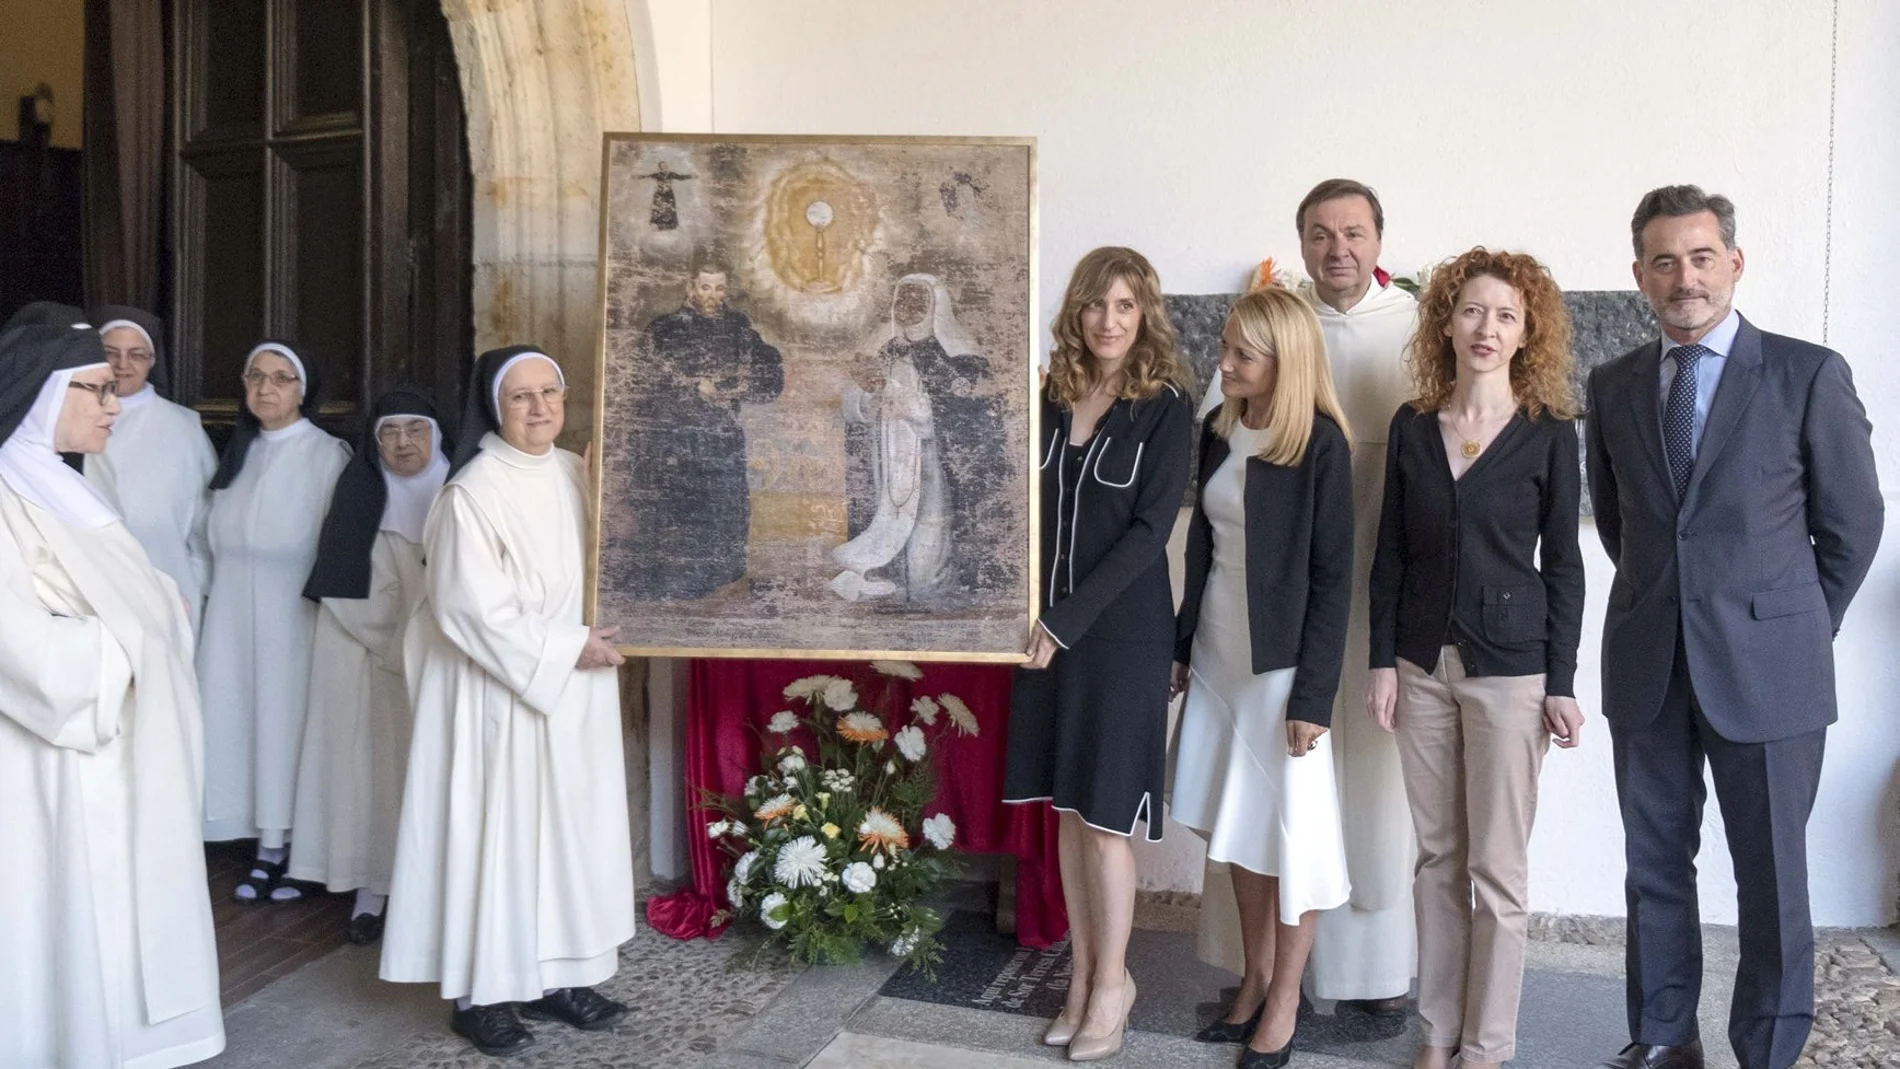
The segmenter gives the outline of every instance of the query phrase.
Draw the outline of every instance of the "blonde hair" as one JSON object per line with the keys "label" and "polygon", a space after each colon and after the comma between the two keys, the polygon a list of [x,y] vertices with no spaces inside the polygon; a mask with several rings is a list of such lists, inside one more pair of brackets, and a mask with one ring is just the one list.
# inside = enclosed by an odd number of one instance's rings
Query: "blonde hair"
{"label": "blonde hair", "polygon": [[1488,250],[1480,245],[1436,267],[1419,299],[1415,331],[1407,347],[1405,359],[1419,396],[1411,403],[1418,411],[1437,411],[1448,405],[1456,379],[1457,357],[1447,333],[1464,287],[1473,277],[1492,277],[1516,289],[1524,304],[1526,329],[1521,348],[1509,361],[1509,382],[1518,403],[1532,419],[1547,411],[1556,419],[1572,419],[1578,414],[1573,385],[1572,325],[1561,291],[1545,266],[1527,254]]}
{"label": "blonde hair", "polygon": [[1047,383],[1050,399],[1065,406],[1073,405],[1099,386],[1100,373],[1092,360],[1081,328],[1081,315],[1088,305],[1104,297],[1117,279],[1127,283],[1142,313],[1137,335],[1123,363],[1124,377],[1118,396],[1131,401],[1152,397],[1170,383],[1186,393],[1192,391],[1192,374],[1179,354],[1177,337],[1165,310],[1158,276],[1148,260],[1135,250],[1121,247],[1102,247],[1089,252],[1075,267],[1052,328],[1055,344],[1051,353]]}
{"label": "blonde hair", "polygon": [[[1307,454],[1316,413],[1331,417],[1350,444],[1352,434],[1334,385],[1318,317],[1305,300],[1284,288],[1266,287],[1245,295],[1235,305],[1228,316],[1245,346],[1276,359],[1275,383],[1268,404],[1265,441],[1258,455],[1269,463],[1284,466],[1296,464]],[[1216,432],[1226,438],[1240,420],[1246,401],[1230,397],[1223,402],[1214,422]]]}

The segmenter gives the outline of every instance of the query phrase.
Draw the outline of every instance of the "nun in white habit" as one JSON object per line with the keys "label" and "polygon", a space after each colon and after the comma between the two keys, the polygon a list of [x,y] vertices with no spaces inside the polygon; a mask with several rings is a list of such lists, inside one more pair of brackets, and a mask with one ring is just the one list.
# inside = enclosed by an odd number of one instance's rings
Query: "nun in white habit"
{"label": "nun in white habit", "polygon": [[456,1000],[450,1027],[487,1055],[513,1054],[535,1042],[515,1012],[588,1030],[608,1028],[627,1008],[591,990],[616,972],[618,946],[634,934],[634,893],[620,720],[615,629],[584,624],[586,506],[584,461],[553,444],[564,424],[565,383],[557,364],[534,347],[516,346],[483,354],[469,386],[453,472],[431,512],[424,532],[427,594],[404,636],[405,669],[415,715],[380,976],[395,982],[436,982],[444,998]]}
{"label": "nun in white habit", "polygon": [[217,458],[197,411],[169,400],[163,322],[140,309],[109,305],[96,308],[90,318],[104,341],[107,360],[114,373],[122,410],[105,451],[84,458],[84,475],[114,505],[155,566],[173,578],[186,598],[194,630],[199,626],[210,565],[204,527],[209,501],[208,485],[217,467]]}
{"label": "nun in white habit", "polygon": [[402,638],[407,621],[423,594],[423,527],[430,505],[447,476],[449,464],[433,398],[422,390],[403,386],[377,400],[356,453],[338,478],[304,597],[319,604],[309,682],[309,699],[293,817],[296,841],[287,871],[290,878],[321,884],[333,892],[357,892],[346,935],[353,944],[366,945],[380,938],[391,877],[412,720],[402,666]]}
{"label": "nun in white habit", "polygon": [[207,526],[212,568],[197,665],[204,700],[206,746],[205,841],[257,838],[257,863],[235,891],[244,902],[301,897],[301,889],[283,882],[305,718],[316,606],[301,596],[316,557],[318,538],[336,481],[350,455],[348,446],[310,421],[317,408],[317,372],[286,343],[265,341],[250,352],[243,367],[244,398],[236,426],[211,483],[212,497]]}
{"label": "nun in white habit", "polygon": [[59,326],[10,327],[0,334],[0,685],[0,982],[0,1063],[44,1069],[162,1068],[204,1061],[224,1049],[215,944],[199,828],[202,775],[200,709],[190,661],[192,636],[176,583],[156,569],[107,501],[59,456],[103,450],[119,408],[98,332]]}

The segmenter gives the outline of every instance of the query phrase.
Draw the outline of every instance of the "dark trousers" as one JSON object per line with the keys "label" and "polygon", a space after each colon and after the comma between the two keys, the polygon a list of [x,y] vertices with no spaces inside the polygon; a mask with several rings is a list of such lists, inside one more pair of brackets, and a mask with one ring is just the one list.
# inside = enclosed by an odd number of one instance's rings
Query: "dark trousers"
{"label": "dark trousers", "polygon": [[1740,958],[1730,1012],[1729,1037],[1742,1069],[1787,1069],[1797,1060],[1810,1033],[1813,1011],[1813,937],[1809,909],[1805,830],[1818,788],[1825,741],[1825,729],[1764,743],[1738,743],[1725,739],[1711,727],[1696,697],[1679,637],[1670,686],[1656,720],[1636,728],[1611,723],[1614,768],[1626,840],[1628,932],[1627,1003],[1631,1039],[1647,1044],[1684,1044],[1698,1037],[1697,1009],[1703,972],[1695,861],[1705,798],[1705,762],[1713,780],[1737,882]]}

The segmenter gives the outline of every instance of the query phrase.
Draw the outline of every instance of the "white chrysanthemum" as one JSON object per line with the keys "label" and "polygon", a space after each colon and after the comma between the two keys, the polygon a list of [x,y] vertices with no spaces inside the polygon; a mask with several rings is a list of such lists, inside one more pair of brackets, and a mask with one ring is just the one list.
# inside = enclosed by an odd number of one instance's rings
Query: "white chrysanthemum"
{"label": "white chrysanthemum", "polygon": [[803,700],[811,702],[817,701],[838,677],[821,674],[802,678],[787,685],[782,694],[787,700]]}
{"label": "white chrysanthemum", "polygon": [[909,957],[917,948],[921,941],[921,932],[915,929],[908,929],[890,944],[890,952],[894,957],[903,958]]}
{"label": "white chrysanthemum", "polygon": [[879,745],[889,737],[888,732],[881,720],[873,714],[861,711],[848,713],[839,719],[837,727],[840,735],[847,740],[855,743]]}
{"label": "white chrysanthemum", "polygon": [[806,834],[782,846],[775,862],[774,875],[777,882],[789,888],[821,884],[826,874],[826,849],[812,836]]}
{"label": "white chrysanthemum", "polygon": [[855,894],[863,894],[872,890],[877,882],[877,874],[872,867],[863,862],[853,862],[844,869],[841,876],[844,887]]}
{"label": "white chrysanthemum", "polygon": [[930,844],[939,850],[949,850],[955,841],[956,831],[954,822],[948,814],[939,813],[930,817],[923,822],[922,831],[925,838]]}
{"label": "white chrysanthemum", "polygon": [[790,733],[798,728],[800,722],[797,714],[790,710],[782,710],[773,714],[767,726],[769,732],[782,735]]}
{"label": "white chrysanthemum", "polygon": [[736,861],[733,872],[733,878],[741,884],[746,884],[750,883],[753,871],[757,864],[759,855],[757,850],[751,850],[744,854]]}
{"label": "white chrysanthemum", "polygon": [[788,776],[805,768],[808,764],[801,752],[795,750],[780,759],[778,766],[780,773]]}
{"label": "white chrysanthemum", "polygon": [[744,906],[744,885],[736,878],[728,882],[726,890],[729,907],[736,910]]}
{"label": "white chrysanthemum", "polygon": [[826,686],[823,692],[823,701],[831,710],[843,712],[853,709],[857,706],[858,698],[854,685],[849,679],[833,678]]}
{"label": "white chrysanthemum", "polygon": [[921,679],[922,671],[913,664],[909,662],[889,660],[875,660],[870,662],[872,668],[881,674],[913,681]]}
{"label": "white chrysanthemum", "polygon": [[899,753],[906,759],[914,763],[922,759],[927,751],[926,741],[922,729],[913,724],[899,730],[893,739]]}
{"label": "white chrysanthemum", "polygon": [[934,698],[926,695],[916,698],[911,704],[911,711],[918,720],[927,726],[935,726],[940,711],[940,707]]}
{"label": "white chrysanthemum", "polygon": [[946,693],[938,696],[951,722],[961,735],[974,736],[979,735],[979,727],[976,719],[966,704],[959,698],[954,695]]}
{"label": "white chrysanthemum", "polygon": [[789,921],[788,912],[789,901],[783,893],[773,892],[764,897],[760,902],[759,913],[760,920],[770,929],[777,930],[784,928]]}

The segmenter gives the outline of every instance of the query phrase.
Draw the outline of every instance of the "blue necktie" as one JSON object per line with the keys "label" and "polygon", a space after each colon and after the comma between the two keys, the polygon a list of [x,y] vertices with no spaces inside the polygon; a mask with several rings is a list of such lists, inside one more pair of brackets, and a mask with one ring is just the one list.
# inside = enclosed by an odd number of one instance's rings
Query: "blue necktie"
{"label": "blue necktie", "polygon": [[1697,366],[1703,356],[1712,355],[1712,351],[1698,344],[1689,344],[1673,350],[1676,369],[1666,400],[1663,416],[1663,436],[1676,494],[1679,500],[1685,495],[1693,469],[1695,457],[1694,427],[1696,412],[1697,384]]}

